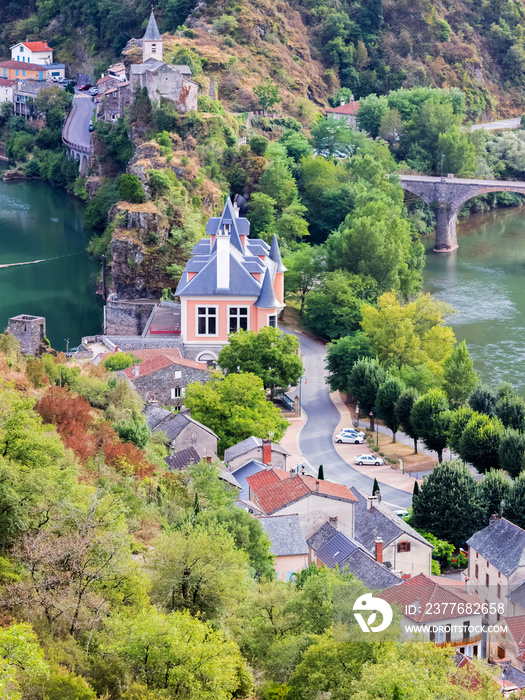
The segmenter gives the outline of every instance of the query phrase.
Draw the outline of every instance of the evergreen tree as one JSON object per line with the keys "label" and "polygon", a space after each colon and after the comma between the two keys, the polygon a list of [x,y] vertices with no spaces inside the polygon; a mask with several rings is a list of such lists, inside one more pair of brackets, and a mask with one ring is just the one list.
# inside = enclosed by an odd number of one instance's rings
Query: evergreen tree
{"label": "evergreen tree", "polygon": [[414,405],[410,415],[411,422],[427,448],[437,452],[439,462],[442,462],[442,453],[447,444],[448,436],[448,428],[450,421],[447,399],[443,391],[438,389],[432,389],[417,400]]}
{"label": "evergreen tree", "polygon": [[505,510],[505,517],[513,523],[521,528],[525,528],[525,472],[521,472],[515,480],[507,498]]}
{"label": "evergreen tree", "polygon": [[413,494],[413,502],[419,495],[420,491],[419,484],[417,480],[414,481]]}
{"label": "evergreen tree", "polygon": [[402,381],[395,377],[388,376],[385,382],[379,387],[376,398],[376,403],[378,412],[384,423],[392,432],[394,444],[396,441],[396,433],[399,427],[399,422],[395,408],[396,404],[402,393],[405,387]]}
{"label": "evergreen tree", "polygon": [[491,416],[496,415],[496,405],[497,399],[496,395],[492,389],[483,385],[477,386],[469,398],[469,404],[473,411]]}
{"label": "evergreen tree", "polygon": [[411,412],[414,405],[418,398],[418,392],[412,388],[408,388],[401,394],[396,402],[395,410],[399,424],[404,433],[413,439],[414,443],[414,454],[418,454],[417,444],[418,434],[411,420]]}
{"label": "evergreen tree", "polygon": [[484,525],[484,509],[482,504],[480,487],[465,464],[460,459],[439,463],[431,474],[425,478],[413,507],[412,525],[427,531],[438,538],[452,542],[457,546],[463,546],[470,536]]}
{"label": "evergreen tree", "polygon": [[324,480],[324,470],[323,465],[320,465],[318,471],[318,477],[316,477],[320,480]]}
{"label": "evergreen tree", "polygon": [[473,368],[473,362],[469,354],[465,341],[461,341],[454,349],[445,362],[444,367],[444,381],[443,385],[449,401],[453,407],[459,406],[465,403],[476,386],[477,382],[477,376]]}
{"label": "evergreen tree", "polygon": [[498,455],[500,468],[508,472],[511,477],[516,478],[522,470],[525,451],[525,435],[511,428],[506,428],[501,434]]}
{"label": "evergreen tree", "polygon": [[485,474],[483,481],[480,483],[482,504],[485,510],[485,518],[487,522],[492,514],[497,514],[503,516],[506,511],[508,497],[512,487],[512,482],[506,474],[499,469],[492,469]]}
{"label": "evergreen tree", "polygon": [[459,455],[466,462],[471,462],[482,474],[492,468],[499,468],[499,454],[500,438],[503,427],[502,423],[496,418],[492,418],[483,414],[474,414],[470,419],[465,428],[459,443]]}
{"label": "evergreen tree", "polygon": [[372,491],[372,496],[379,495],[380,497],[380,490],[377,478],[374,478],[373,486]]}
{"label": "evergreen tree", "polygon": [[499,398],[496,404],[495,411],[497,416],[506,427],[514,428],[516,430],[523,431],[525,427],[525,401],[513,392],[504,395]]}
{"label": "evergreen tree", "polygon": [[454,411],[450,411],[449,440],[448,444],[455,453],[459,454],[459,447],[461,438],[466,427],[473,415],[477,415],[470,406],[462,406]]}
{"label": "evergreen tree", "polygon": [[377,360],[365,357],[357,361],[354,365],[349,375],[349,389],[356,399],[362,411],[370,414],[370,429],[374,431],[374,415],[372,410],[375,406],[376,397],[380,385],[385,381],[386,373]]}

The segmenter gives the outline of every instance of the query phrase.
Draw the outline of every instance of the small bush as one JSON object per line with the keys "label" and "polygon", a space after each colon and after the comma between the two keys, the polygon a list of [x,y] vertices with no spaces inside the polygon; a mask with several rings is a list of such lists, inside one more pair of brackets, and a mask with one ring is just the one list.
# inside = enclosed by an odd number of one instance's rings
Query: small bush
{"label": "small bush", "polygon": [[141,360],[134,357],[132,353],[117,352],[117,353],[111,355],[104,361],[104,365],[107,370],[112,371],[116,371],[125,369],[137,363],[141,362]]}
{"label": "small bush", "polygon": [[165,173],[154,170],[148,172],[150,191],[151,189],[152,197],[155,198],[165,195],[169,192],[171,187],[171,183],[169,177]]}
{"label": "small bush", "polygon": [[131,203],[144,203],[146,200],[146,196],[140,180],[136,175],[130,174],[124,174],[120,177],[119,186],[119,195],[123,201]]}
{"label": "small bush", "polygon": [[233,16],[229,15],[221,15],[221,17],[213,22],[213,26],[215,30],[218,34],[226,35],[231,34],[237,30],[238,26],[238,22]]}

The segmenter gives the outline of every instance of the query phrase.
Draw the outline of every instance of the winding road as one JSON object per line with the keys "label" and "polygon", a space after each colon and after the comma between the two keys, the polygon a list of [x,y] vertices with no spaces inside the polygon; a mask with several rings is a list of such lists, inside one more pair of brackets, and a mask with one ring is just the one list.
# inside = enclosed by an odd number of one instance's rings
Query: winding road
{"label": "winding road", "polygon": [[70,142],[88,148],[90,147],[91,135],[89,131],[89,124],[93,116],[94,110],[94,104],[89,95],[83,94],[76,94],[74,97],[70,115],[64,124],[63,137]]}
{"label": "winding road", "polygon": [[[350,486],[355,486],[366,493],[372,493],[373,477],[368,477],[346,463],[340,456],[334,447],[332,435],[340,420],[339,412],[331,400],[325,379],[328,373],[325,367],[325,349],[322,344],[295,333],[300,341],[307,382],[302,385],[302,405],[307,414],[307,421],[300,432],[299,445],[301,450],[311,464],[323,464],[325,475],[327,479]],[[383,502],[393,508],[408,508],[411,504],[411,494],[407,492],[379,482]]]}

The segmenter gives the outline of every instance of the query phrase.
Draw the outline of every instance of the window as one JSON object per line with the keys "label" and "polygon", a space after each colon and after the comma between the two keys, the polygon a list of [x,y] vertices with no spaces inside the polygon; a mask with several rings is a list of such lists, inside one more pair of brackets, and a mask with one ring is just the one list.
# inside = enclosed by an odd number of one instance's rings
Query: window
{"label": "window", "polygon": [[275,328],[277,327],[277,316],[275,315],[269,315],[268,318],[268,326]]}
{"label": "window", "polygon": [[286,572],[286,581],[293,581],[294,573],[295,572],[288,572],[290,571]]}
{"label": "window", "polygon": [[478,578],[479,576],[479,567],[477,563],[475,566],[475,577]]}
{"label": "window", "polygon": [[489,587],[489,574],[486,574],[486,587]]}
{"label": "window", "polygon": [[470,635],[469,630],[470,625],[470,621],[466,619],[463,623],[463,639],[468,640]]}
{"label": "window", "polygon": [[24,69],[22,72],[23,76],[25,76],[26,72]]}
{"label": "window", "polygon": [[406,541],[404,542],[399,542],[397,546],[397,552],[399,553],[406,552],[410,552],[410,542]]}
{"label": "window", "polygon": [[197,335],[201,336],[210,335],[217,335],[217,307],[203,307],[199,306],[197,309]]}
{"label": "window", "polygon": [[497,597],[500,598],[501,598],[501,586],[498,582],[497,587]]}
{"label": "window", "polygon": [[448,643],[452,642],[451,641],[451,635],[452,627],[450,624],[445,626],[446,636],[445,641]]}
{"label": "window", "polygon": [[182,376],[182,372],[179,370],[178,370],[174,372],[174,379],[181,379]]}
{"label": "window", "polygon": [[239,330],[248,330],[248,307],[229,307],[229,333],[233,333]]}
{"label": "window", "polygon": [[181,398],[181,387],[171,388],[171,397],[172,399],[176,399]]}
{"label": "window", "polygon": [[21,53],[23,52],[24,48],[22,45],[19,50]]}
{"label": "window", "polygon": [[17,76],[19,75],[19,71],[17,68],[15,72]]}
{"label": "window", "polygon": [[151,52],[154,53],[156,53],[156,44],[152,44],[151,48]]}

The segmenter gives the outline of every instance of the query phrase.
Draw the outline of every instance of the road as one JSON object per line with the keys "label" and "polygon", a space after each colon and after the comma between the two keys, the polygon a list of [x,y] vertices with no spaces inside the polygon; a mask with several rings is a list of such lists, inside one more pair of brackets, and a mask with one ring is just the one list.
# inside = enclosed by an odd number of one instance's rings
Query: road
{"label": "road", "polygon": [[[327,373],[325,366],[325,350],[322,344],[299,335],[307,382],[302,385],[302,405],[308,417],[299,437],[300,449],[314,468],[323,463],[325,478],[349,486],[355,486],[367,494],[371,494],[373,485],[373,477],[366,476],[346,463],[338,454],[333,443],[333,433],[340,420],[340,416],[329,395],[329,388],[325,381]],[[380,488],[383,502],[393,508],[408,508],[411,504],[411,493],[380,483]]]}
{"label": "road", "polygon": [[485,130],[489,131],[494,130],[516,128],[520,127],[521,123],[521,118],[512,118],[509,119],[493,122],[475,125],[471,127],[471,130]]}
{"label": "road", "polygon": [[90,146],[91,134],[89,131],[89,124],[93,116],[95,106],[90,96],[85,94],[78,94],[74,96],[71,114],[64,126],[63,137],[72,143],[89,148]]}
{"label": "road", "polygon": [[500,188],[502,192],[507,188],[525,188],[525,180],[493,180],[469,178],[444,177],[425,175],[405,175],[403,174],[399,176],[400,181],[408,183],[413,182],[433,183],[438,184],[442,183],[454,186],[457,185],[481,185],[485,187],[493,187]]}

